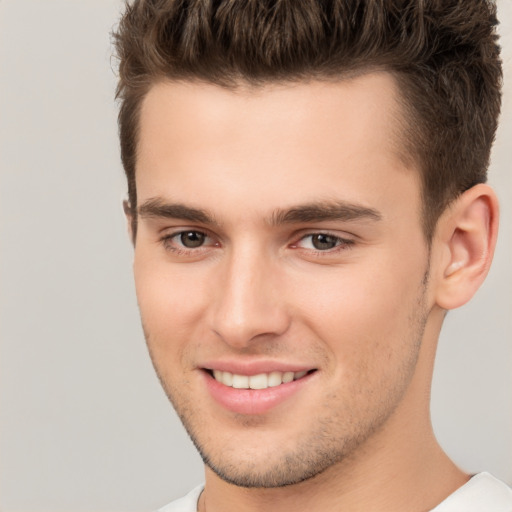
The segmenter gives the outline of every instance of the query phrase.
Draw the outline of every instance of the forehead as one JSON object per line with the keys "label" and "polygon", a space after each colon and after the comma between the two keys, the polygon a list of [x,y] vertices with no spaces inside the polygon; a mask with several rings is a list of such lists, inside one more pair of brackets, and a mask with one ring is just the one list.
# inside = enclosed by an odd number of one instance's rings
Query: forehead
{"label": "forehead", "polygon": [[[264,130],[268,133],[271,126],[278,127],[284,120],[288,120],[287,133],[293,136],[295,129],[312,136],[318,128],[328,124],[341,130],[340,136],[346,137],[346,128],[349,127],[354,138],[368,138],[370,125],[384,129],[381,133],[384,137],[374,139],[373,143],[384,142],[389,149],[395,149],[400,155],[402,147],[402,127],[405,123],[398,87],[392,74],[385,72],[373,72],[337,80],[273,83],[257,86],[241,83],[231,88],[223,87],[208,83],[184,81],[161,81],[152,86],[142,102],[140,122],[141,128],[139,142],[156,143],[154,130],[173,130],[172,136],[186,139],[202,129],[217,133],[219,137],[230,136],[229,140],[233,142],[247,134]],[[313,128],[305,133],[306,127]]]}
{"label": "forehead", "polygon": [[[386,189],[405,179],[417,183],[417,172],[409,169],[401,153],[401,136],[402,118],[396,84],[391,74],[380,72],[334,82],[314,81],[229,89],[209,84],[185,82],[164,82],[154,85],[146,96],[141,109],[136,181],[139,200],[169,195],[175,199],[177,191],[189,201],[208,202],[214,196],[247,207],[252,199],[254,206],[281,207],[321,199],[365,202],[384,194]],[[364,189],[369,197],[360,196]],[[245,197],[245,204],[240,203],[240,197]]]}

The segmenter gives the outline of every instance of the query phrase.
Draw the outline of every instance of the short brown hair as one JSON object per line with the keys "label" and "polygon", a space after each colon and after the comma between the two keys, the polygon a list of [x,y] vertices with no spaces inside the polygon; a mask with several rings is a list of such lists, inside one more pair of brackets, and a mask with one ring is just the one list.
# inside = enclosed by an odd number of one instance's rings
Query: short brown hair
{"label": "short brown hair", "polygon": [[122,162],[127,176],[129,201],[135,236],[137,196],[135,181],[139,114],[142,101],[149,89],[155,82],[167,79],[204,81],[226,87],[234,87],[242,82],[258,85],[273,82],[342,78],[348,73],[377,69],[388,70],[397,79],[407,114],[404,147],[421,169],[425,236],[430,240],[439,216],[449,203],[461,193],[477,183],[485,182],[491,147],[495,134],[500,109],[502,71],[496,32],[497,19],[495,3],[484,0],[136,0],[128,4],[114,37],[119,61],[119,82],[116,97],[120,99],[119,126]]}

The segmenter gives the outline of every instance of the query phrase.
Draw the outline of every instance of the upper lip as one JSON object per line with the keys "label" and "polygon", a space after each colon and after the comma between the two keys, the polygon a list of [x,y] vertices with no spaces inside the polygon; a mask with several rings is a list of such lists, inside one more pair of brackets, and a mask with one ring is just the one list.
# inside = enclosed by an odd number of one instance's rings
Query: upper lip
{"label": "upper lip", "polygon": [[264,360],[241,361],[239,360],[218,360],[214,361],[207,361],[200,365],[200,368],[206,370],[216,370],[228,372],[235,374],[250,376],[265,373],[270,373],[274,371],[287,372],[295,372],[308,371],[316,369],[315,365],[311,365],[300,363],[294,363],[278,361]]}

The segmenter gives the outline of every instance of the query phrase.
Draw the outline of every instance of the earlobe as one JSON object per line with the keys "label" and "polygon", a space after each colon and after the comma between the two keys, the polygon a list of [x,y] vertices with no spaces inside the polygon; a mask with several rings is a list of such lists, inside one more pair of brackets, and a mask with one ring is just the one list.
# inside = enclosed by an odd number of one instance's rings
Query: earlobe
{"label": "earlobe", "polygon": [[471,299],[486,277],[493,257],[497,235],[499,213],[498,202],[494,191],[488,186],[484,184],[479,184],[466,191],[451,205],[447,209],[439,220],[436,232],[435,242],[438,246],[438,284],[436,288],[436,302],[441,308],[449,310],[463,305]]}

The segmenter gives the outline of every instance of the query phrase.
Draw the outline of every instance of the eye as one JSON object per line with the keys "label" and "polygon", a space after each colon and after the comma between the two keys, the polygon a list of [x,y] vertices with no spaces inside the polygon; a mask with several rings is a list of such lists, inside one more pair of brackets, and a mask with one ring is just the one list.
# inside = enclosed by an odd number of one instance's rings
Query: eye
{"label": "eye", "polygon": [[296,245],[296,247],[317,251],[329,251],[338,248],[342,249],[353,244],[353,240],[347,240],[337,236],[326,233],[315,233],[304,236]]}
{"label": "eye", "polygon": [[179,255],[186,255],[191,254],[203,249],[217,245],[211,237],[202,231],[194,230],[185,230],[164,235],[161,239],[161,241],[165,249]]}
{"label": "eye", "polygon": [[311,244],[315,249],[320,250],[327,250],[331,249],[335,247],[339,244],[339,238],[326,234],[321,233],[315,234],[310,236],[311,240]]}
{"label": "eye", "polygon": [[199,247],[203,245],[206,239],[206,235],[204,233],[197,231],[185,231],[174,236],[174,238],[178,238],[180,243],[185,247],[191,249]]}

